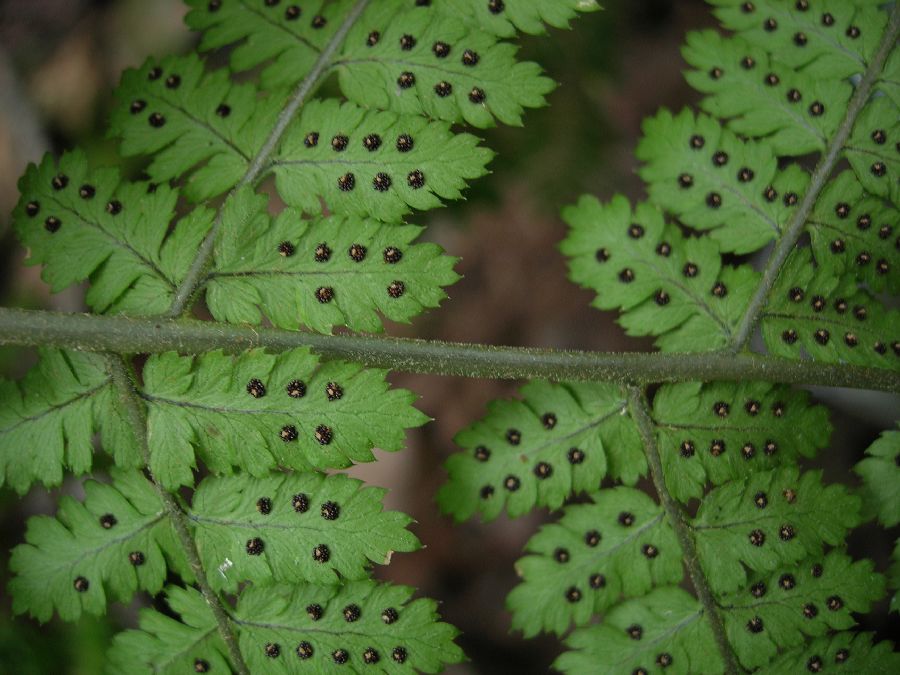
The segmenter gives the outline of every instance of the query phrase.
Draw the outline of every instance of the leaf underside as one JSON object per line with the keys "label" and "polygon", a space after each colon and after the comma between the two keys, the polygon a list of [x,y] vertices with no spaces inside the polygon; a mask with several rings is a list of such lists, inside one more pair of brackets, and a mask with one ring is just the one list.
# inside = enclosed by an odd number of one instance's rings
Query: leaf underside
{"label": "leaf underside", "polygon": [[[232,614],[242,656],[252,672],[292,673],[308,671],[336,673],[342,664],[345,670],[384,669],[393,672],[437,672],[445,665],[463,661],[463,653],[453,641],[457,631],[437,617],[434,600],[412,599],[413,589],[368,580],[328,587],[306,584],[245,587]],[[150,609],[141,609],[139,630],[129,630],[117,635],[109,655],[112,672],[169,673],[230,671],[226,651],[216,630],[214,617],[198,591],[169,586],[166,591],[168,605],[175,617]]]}
{"label": "leaf underside", "polygon": [[134,437],[124,420],[101,355],[45,349],[40,352],[39,362],[19,383],[0,379],[0,484],[5,482],[22,495],[35,481],[51,487],[60,484],[66,469],[77,475],[89,472],[93,461],[93,435],[99,431],[103,447],[111,453],[119,466],[134,467],[141,463]]}
{"label": "leaf underside", "polygon": [[417,538],[405,529],[412,519],[398,512],[382,512],[381,500],[386,490],[362,487],[361,482],[342,475],[327,476],[315,473],[298,473],[260,478],[237,476],[205,479],[198,487],[189,513],[202,563],[210,571],[209,581],[214,588],[235,592],[240,583],[250,581],[259,586],[280,582],[310,581],[320,585],[338,584],[341,579],[358,580],[366,577],[369,563],[386,564],[394,551],[409,552],[420,547]]}
{"label": "leaf underside", "polygon": [[373,461],[372,447],[394,452],[402,447],[405,428],[419,426],[427,419],[411,405],[414,397],[409,391],[388,388],[382,371],[362,368],[355,364],[337,361],[320,362],[306,348],[300,348],[273,355],[254,349],[235,357],[214,351],[197,357],[182,357],[172,353],[151,356],[144,369],[144,396],[148,404],[148,436],[153,474],[166,486],[192,484],[197,453],[212,472],[230,474],[237,466],[255,476],[264,476],[275,466],[303,470],[347,467],[353,462]]}
{"label": "leaf underside", "polygon": [[[405,322],[444,299],[456,263],[403,218],[462,197],[468,182],[483,175],[493,153],[455,125],[521,124],[525,109],[543,106],[554,84],[506,38],[566,25],[577,13],[598,8],[591,0],[519,0],[371,3],[322,67],[346,99],[310,99],[294,114],[268,156],[260,155],[280,112],[352,10],[351,0],[303,4],[189,0],[188,25],[202,33],[201,50],[228,48],[229,67],[212,70],[196,55],[151,61],[124,74],[111,126],[124,154],[150,156],[146,180],[131,183],[74,152],[27,169],[13,226],[54,291],[88,280],[87,304],[96,312],[155,315],[168,311],[203,239],[216,227],[212,262],[201,285],[215,320],[296,328],[380,331],[383,318]],[[770,353],[785,357],[893,369],[900,368],[896,295],[900,51],[895,45],[857,119],[842,137],[853,91],[875,57],[888,15],[876,0],[801,2],[711,0],[728,38],[710,30],[691,34],[683,53],[703,111],[662,112],[646,121],[637,154],[648,200],[583,198],[563,213],[571,231],[562,246],[573,281],[596,292],[595,307],[617,311],[628,334],[653,336],[662,351],[703,351],[734,347],[737,328],[752,310]],[[138,393],[147,409],[150,470],[168,490],[194,485],[199,459],[208,471],[185,510],[213,588],[238,597],[228,617],[253,672],[379,668],[433,673],[464,658],[431,600],[412,600],[412,589],[367,580],[371,566],[419,546],[406,515],[382,510],[383,491],[325,471],[373,459],[372,449],[400,450],[406,429],[425,423],[409,392],[389,389],[382,372],[297,351],[152,355],[143,368]],[[735,655],[743,667],[771,672],[818,672],[833,663],[856,672],[895,672],[900,666],[888,645],[849,631],[887,586],[869,561],[854,562],[842,549],[847,532],[871,512],[896,525],[896,431],[884,434],[858,466],[867,502],[795,464],[826,446],[831,429],[826,411],[792,389],[750,382],[664,385],[654,393],[650,424],[662,459],[660,482],[696,516],[682,516]],[[705,608],[683,588],[682,546],[666,510],[634,486],[648,468],[621,386],[534,382],[522,388],[522,400],[495,402],[486,418],[460,433],[438,503],[453,518],[520,516],[539,506],[562,512],[532,538],[516,568],[523,580],[507,599],[517,631],[569,633],[555,667],[568,672],[722,672],[724,664]],[[109,656],[112,672],[228,672],[232,667],[209,606],[196,589],[172,585],[168,570],[190,585],[193,578],[153,486],[135,468],[141,463],[102,358],[48,350],[23,382],[0,382],[0,478],[19,491],[91,469],[94,434],[117,465],[110,483],[87,481],[84,501],[63,497],[56,517],[34,517],[11,559],[13,608],[43,621],[105,612],[108,597],[128,602],[138,590],[166,593],[170,611],[141,610],[140,629],[120,634]],[[746,258],[799,229],[804,233],[758,312],[750,304],[763,276]],[[843,163],[818,194],[816,167],[829,152]],[[286,208],[273,218],[259,184],[269,177]],[[218,214],[201,202],[228,193]],[[234,74],[256,70],[260,82],[238,82]]]}
{"label": "leaf underside", "polygon": [[[738,330],[753,311],[767,351],[779,356],[890,369],[900,368],[895,303],[884,294],[896,294],[897,159],[894,150],[899,105],[892,79],[900,63],[896,46],[873,90],[839,147],[829,147],[850,113],[854,88],[873,58],[887,20],[877,2],[797,2],[714,0],[727,37],[710,30],[690,34],[683,53],[690,66],[687,81],[703,94],[699,111],[661,112],[646,121],[637,154],[648,200],[634,204],[619,194],[604,202],[588,195],[562,211],[570,232],[561,245],[573,281],[595,293],[594,307],[616,311],[628,335],[652,336],[661,351],[698,352],[737,347]],[[828,446],[831,429],[827,411],[801,392],[761,382],[703,383],[664,384],[653,392],[648,435],[654,439],[667,492],[688,507],[687,529],[734,655],[742,667],[768,672],[815,672],[852,661],[861,672],[891,650],[849,630],[885,591],[885,582],[869,561],[854,562],[841,550],[848,531],[874,512],[895,523],[894,431],[875,444],[857,470],[866,480],[867,505],[843,487],[823,484],[820,471],[801,472],[796,465]],[[533,536],[516,568],[522,580],[508,597],[513,626],[528,637],[542,631],[565,635],[566,650],[553,665],[564,672],[719,673],[727,668],[704,605],[676,585],[684,581],[680,545],[665,510],[644,496],[646,513],[632,503],[629,488],[598,483],[606,477],[631,485],[634,479],[597,468],[584,505],[580,484],[567,484],[551,499],[532,491],[533,478],[522,480],[533,448],[561,454],[556,443],[528,441],[551,433],[536,426],[547,406],[536,391],[565,391],[571,384],[531,383],[520,402],[493,402],[486,418],[456,438],[464,450],[448,460],[449,481],[440,492],[440,505],[455,517],[521,515],[538,505],[561,510],[560,518]],[[800,230],[803,235],[760,306],[750,304],[761,284],[763,264],[745,258]],[[828,149],[841,163],[819,187],[810,170]],[[640,448],[635,425],[623,403],[616,433]],[[655,513],[650,537],[619,540]],[[512,448],[505,433],[528,423],[536,428]],[[601,449],[607,456],[614,444],[601,435]]]}
{"label": "leaf underside", "polygon": [[138,589],[157,594],[162,589],[169,567],[190,581],[192,574],[160,500],[149,481],[137,472],[116,471],[111,484],[86,481],[84,503],[67,496],[61,498],[57,517],[39,516],[29,519],[24,543],[14,548],[9,567],[16,575],[10,582],[9,589],[13,597],[13,610],[17,613],[27,612],[42,622],[48,621],[55,609],[63,620],[77,620],[83,612],[97,615],[105,613],[109,595],[127,604]]}

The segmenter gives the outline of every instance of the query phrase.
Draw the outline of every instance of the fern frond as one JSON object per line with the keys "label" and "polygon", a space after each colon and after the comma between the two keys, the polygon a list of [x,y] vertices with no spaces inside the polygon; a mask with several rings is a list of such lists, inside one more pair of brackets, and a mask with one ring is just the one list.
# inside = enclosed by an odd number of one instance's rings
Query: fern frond
{"label": "fern frond", "polygon": [[189,516],[194,526],[198,549],[205,568],[211,571],[209,581],[216,590],[235,591],[245,580],[264,586],[274,581],[290,582],[309,581],[325,585],[339,583],[340,579],[358,580],[367,577],[369,562],[386,565],[394,551],[408,552],[419,548],[419,541],[405,528],[413,519],[399,512],[382,512],[381,500],[387,490],[361,487],[361,482],[343,475],[326,476],[318,473],[293,473],[259,478],[246,476],[210,477],[201,482],[195,493]]}
{"label": "fern frond", "polygon": [[807,392],[763,383],[713,383],[705,385],[686,383],[662,386],[654,397],[652,415],[656,427],[666,484],[672,495],[682,501],[702,497],[705,484],[720,485],[730,480],[743,478],[754,472],[769,470],[783,464],[793,464],[801,457],[811,457],[828,443],[831,429],[826,408],[810,405]]}
{"label": "fern frond", "polygon": [[886,641],[875,643],[873,633],[840,632],[833,635],[818,638],[808,643],[787,652],[775,659],[769,666],[768,671],[774,673],[785,673],[812,672],[835,668],[846,672],[863,673],[874,675],[890,675],[900,669],[900,653],[894,651],[890,642]]}
{"label": "fern frond", "polygon": [[101,355],[44,349],[36,366],[29,371],[20,383],[0,379],[0,485],[5,483],[23,495],[35,481],[47,486],[55,486],[62,482],[64,468],[76,475],[88,472],[92,465],[93,448],[92,439],[95,432],[99,431],[103,446],[120,467],[137,467],[141,461],[132,433],[123,418]]}
{"label": "fern frond", "polygon": [[782,650],[803,642],[807,636],[818,637],[836,630],[845,630],[857,624],[851,612],[863,613],[869,611],[871,604],[884,596],[884,577],[874,572],[873,563],[868,560],[855,562],[843,553],[835,551],[822,558],[806,559],[802,565],[782,568],[769,575],[752,578],[747,588],[725,595],[720,599],[730,641],[743,665],[751,670],[767,664]]}
{"label": "fern frond", "polygon": [[345,325],[352,329],[376,332],[383,330],[378,313],[393,321],[406,322],[426,308],[436,306],[447,296],[441,287],[454,283],[460,277],[452,270],[457,259],[442,255],[442,249],[434,243],[413,243],[422,228],[403,225],[389,225],[336,216],[309,221],[302,219],[299,210],[285,209],[273,220],[266,212],[267,199],[244,188],[224,207],[224,227],[216,243],[213,266],[206,287],[206,302],[216,320],[260,324],[261,311],[277,326],[293,329],[300,324],[328,334],[334,325]]}
{"label": "fern frond", "polygon": [[[653,335],[660,350],[745,352],[758,322],[769,351],[782,356],[897,368],[896,312],[875,293],[895,291],[896,156],[891,145],[898,125],[895,74],[900,67],[896,44],[897,10],[888,15],[874,0],[797,2],[713,0],[731,37],[708,31],[691,35],[684,55],[695,69],[687,78],[703,94],[704,113],[663,111],[647,121],[637,154],[650,199],[633,207],[619,195],[607,204],[587,196],[562,213],[571,230],[560,248],[569,259],[571,279],[596,292],[595,307],[621,311],[619,321],[630,335]],[[860,499],[841,486],[824,486],[819,471],[801,472],[797,463],[827,445],[830,427],[826,410],[792,389],[750,382],[663,385],[653,394],[653,407],[631,405],[622,429],[639,429],[662,507],[653,506],[696,592],[696,599],[671,585],[682,581],[683,571],[672,559],[670,577],[649,580],[646,548],[614,547],[618,574],[595,571],[606,589],[617,576],[644,585],[633,592],[582,588],[591,554],[583,538],[598,516],[569,529],[568,520],[594,506],[567,506],[559,523],[541,529],[517,567],[524,580],[508,597],[514,625],[530,636],[542,630],[561,633],[577,625],[555,667],[574,672],[731,672],[780,664],[765,672],[795,672],[783,665],[796,656],[813,673],[825,667],[807,648],[838,650],[808,638],[853,626],[851,612],[866,611],[882,594],[884,582],[870,561],[855,563],[839,550],[848,530],[861,522]],[[444,489],[454,514],[497,513],[505,472],[476,462],[484,439],[474,439],[467,454],[450,458],[451,480]],[[775,246],[762,274],[722,256],[757,252],[773,241]],[[503,416],[503,427],[514,429],[536,414],[523,406]],[[599,502],[629,489],[615,486],[590,496]],[[865,664],[871,644],[861,637],[858,664]],[[528,507],[507,507],[514,516]],[[665,557],[653,546],[653,561]],[[845,160],[852,170],[837,172]]]}
{"label": "fern frond", "polygon": [[655,588],[643,597],[621,603],[606,614],[603,623],[576,630],[564,642],[571,650],[563,653],[554,663],[554,667],[566,673],[604,672],[609,673],[661,672],[688,673],[700,675],[716,675],[723,672],[723,663],[717,651],[713,636],[699,603],[687,592],[677,587]]}
{"label": "fern frond", "polygon": [[795,251],[787,261],[761,315],[762,334],[771,353],[796,359],[804,352],[814,359],[829,362],[840,362],[894,369],[900,368],[900,342],[898,312],[886,308],[880,300],[863,288],[859,288],[851,277],[836,278],[825,269],[814,269],[808,249]]}
{"label": "fern frond", "polygon": [[646,469],[636,431],[623,414],[626,406],[625,396],[620,387],[608,384],[556,384],[534,381],[522,387],[522,401],[497,401],[491,405],[487,417],[457,435],[454,441],[466,451],[452,455],[447,462],[448,482],[439,489],[437,500],[442,510],[459,520],[470,518],[477,510],[486,521],[495,518],[505,509],[511,517],[519,516],[539,505],[557,509],[571,492],[594,491],[607,473],[632,486]]}
{"label": "fern frond", "polygon": [[177,618],[151,608],[142,608],[139,613],[139,629],[126,630],[115,637],[107,656],[107,670],[110,674],[127,672],[132,673],[174,675],[193,672],[230,673],[232,669],[225,646],[216,629],[216,622],[212,612],[200,593],[192,587],[169,586],[165,591],[167,607]]}
{"label": "fern frond", "polygon": [[692,523],[701,562],[712,589],[719,593],[725,593],[746,585],[747,571],[769,572],[781,565],[795,563],[807,557],[820,555],[824,544],[835,546],[842,542],[847,531],[860,523],[860,499],[848,493],[844,485],[822,485],[820,471],[808,471],[801,474],[797,467],[786,467],[772,471],[752,474],[743,480],[728,483],[713,490],[704,498]]}
{"label": "fern frond", "polygon": [[[435,601],[428,599],[412,599],[413,588],[369,581],[359,581],[340,586],[325,587],[301,584],[266,588],[249,587],[240,596],[235,618],[240,634],[241,648],[253,672],[278,673],[300,672],[307,664],[320,673],[342,668],[354,672],[439,672],[447,665],[461,662],[464,658],[461,650],[453,641],[458,631],[438,618]],[[273,657],[271,645],[278,645],[279,655]]]}
{"label": "fern frond", "polygon": [[92,282],[85,299],[95,311],[151,315],[166,310],[188,269],[193,255],[212,223],[212,211],[198,209],[184,217],[172,234],[168,234],[178,195],[176,191],[164,186],[149,188],[146,184],[121,182],[117,169],[90,170],[84,152],[75,151],[63,155],[58,162],[48,154],[39,166],[31,165],[18,184],[22,195],[14,214],[16,234],[31,253],[29,264],[43,264],[42,277],[55,292],[87,279]]}
{"label": "fern frond", "polygon": [[541,631],[564,633],[573,623],[577,626],[586,625],[595,613],[602,613],[623,597],[629,598],[646,594],[652,587],[677,583],[682,577],[681,548],[661,508],[642,492],[631,488],[618,487],[592,494],[593,504],[568,506],[559,522],[545,526],[530,539],[526,547],[528,554],[517,562],[516,567],[522,581],[508,596],[507,605],[513,613],[513,627],[530,637]]}
{"label": "fern frond", "polygon": [[171,487],[193,483],[192,469],[195,465],[195,450],[213,473],[232,473],[234,466],[259,477],[278,466],[303,470],[347,467],[353,462],[373,461],[372,447],[394,452],[402,447],[406,428],[422,425],[428,418],[411,406],[415,396],[406,390],[390,390],[384,380],[384,371],[363,368],[353,363],[334,361],[322,363],[306,349],[296,349],[272,356],[260,350],[251,350],[234,357],[215,351],[193,358],[167,353],[150,357],[144,369],[144,396],[148,406],[148,426],[152,473],[164,485]]}
{"label": "fern frond", "polygon": [[24,543],[13,549],[9,567],[16,575],[9,583],[14,613],[28,613],[43,623],[48,621],[55,609],[63,620],[76,620],[84,612],[97,615],[105,613],[108,596],[127,603],[138,589],[154,593],[161,591],[170,568],[189,582],[193,577],[161,502],[149,481],[139,472],[114,471],[112,485],[90,480],[84,483],[85,495],[83,503],[67,496],[62,496],[56,517],[38,516],[29,518]]}
{"label": "fern frond", "polygon": [[864,484],[863,495],[869,509],[876,514],[879,522],[886,527],[893,527],[900,523],[900,462],[900,431],[884,431],[879,438],[866,449],[866,458],[855,465],[854,470],[862,479]]}
{"label": "fern frond", "polygon": [[623,313],[619,320],[630,335],[656,335],[656,345],[667,351],[699,351],[717,348],[726,344],[744,311],[757,282],[758,275],[746,266],[734,267],[722,265],[718,246],[708,238],[685,238],[676,227],[665,225],[662,213],[648,203],[639,203],[633,210],[625,197],[616,194],[609,204],[602,204],[592,196],[583,196],[576,205],[564,209],[563,218],[571,228],[560,248],[569,258],[570,277],[581,286],[598,292],[593,304],[600,309],[621,309]]}

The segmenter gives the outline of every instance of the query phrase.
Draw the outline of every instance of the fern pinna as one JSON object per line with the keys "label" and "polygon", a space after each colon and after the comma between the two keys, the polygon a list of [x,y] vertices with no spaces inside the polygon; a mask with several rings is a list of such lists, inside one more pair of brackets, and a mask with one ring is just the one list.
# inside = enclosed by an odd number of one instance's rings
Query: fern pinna
{"label": "fern pinna", "polygon": [[[900,662],[887,643],[874,643],[871,634],[852,632],[854,613],[865,612],[886,593],[886,581],[869,560],[853,561],[845,551],[846,535],[876,508],[885,526],[897,525],[898,433],[882,436],[859,466],[872,507],[846,486],[826,484],[820,471],[801,469],[797,462],[814,456],[830,442],[829,412],[800,391],[763,381],[669,383],[648,392],[627,383],[532,382],[522,389],[522,401],[497,401],[485,418],[457,436],[463,451],[448,459],[449,480],[438,497],[443,509],[456,518],[518,516],[540,506],[560,511],[559,518],[533,536],[516,568],[522,580],[507,598],[513,627],[529,637],[543,631],[564,636],[566,650],[554,664],[561,671],[582,673],[895,672]],[[588,195],[562,212],[570,231],[562,246],[573,281],[596,292],[595,307],[620,312],[619,322],[631,336],[652,336],[663,352],[741,353],[753,348],[788,358],[899,370],[900,322],[889,298],[898,292],[898,76],[900,12],[865,1],[714,0],[715,12],[728,36],[712,30],[690,33],[683,51],[689,83],[703,95],[699,111],[661,112],[646,121],[637,153],[648,199],[634,204],[620,194],[605,202]],[[633,486],[649,473],[657,501]],[[758,325],[763,341],[750,343]],[[589,497],[569,503],[573,493]]]}
{"label": "fern pinna", "polygon": [[[201,296],[215,321],[329,332],[336,326],[378,333],[383,318],[404,322],[439,303],[455,280],[454,261],[435,244],[416,242],[422,230],[404,217],[458,198],[469,181],[482,175],[493,153],[459,125],[520,124],[525,107],[541,106],[553,85],[536,64],[518,60],[513,39],[519,31],[539,34],[547,24],[563,27],[580,11],[595,9],[593,1],[452,2],[337,0],[293,4],[270,0],[191,0],[186,23],[201,34],[201,52],[228,48],[229,67],[213,69],[197,54],[148,61],[123,75],[110,128],[124,155],[147,157],[144,179],[125,181],[116,168],[98,168],[78,149],[30,167],[20,182],[22,197],[13,217],[16,232],[54,292],[88,279],[87,305],[97,314],[174,318],[189,313]],[[412,598],[412,588],[370,581],[372,566],[420,546],[406,515],[382,510],[383,491],[330,471],[373,460],[372,449],[401,450],[406,429],[425,423],[409,391],[389,388],[382,371],[341,360],[322,360],[307,350],[155,354],[137,364],[129,355],[44,348],[37,367],[20,382],[2,382],[0,480],[22,494],[34,484],[59,485],[65,472],[91,474],[94,435],[116,468],[85,482],[83,500],[62,497],[56,517],[34,517],[11,558],[13,610],[43,620],[105,613],[109,599],[127,602],[139,591],[164,596],[169,610],[142,609],[139,628],[116,637],[109,656],[110,672],[277,672],[351,670],[435,672],[463,658],[454,628],[439,619],[434,601]],[[273,199],[258,187],[270,178],[284,206],[273,215]],[[335,79],[341,98],[316,94]]]}
{"label": "fern pinna", "polygon": [[[84,482],[84,499],[61,498],[57,515],[34,517],[10,561],[14,610],[42,620],[104,613],[108,595],[127,602],[139,591],[164,595],[167,610],[142,609],[139,627],[117,636],[107,659],[110,672],[437,671],[464,658],[432,600],[412,598],[413,589],[370,580],[371,567],[419,546],[406,515],[382,510],[383,491],[330,471],[373,459],[372,449],[400,450],[406,429],[425,423],[410,392],[389,387],[379,366],[484,376],[556,375],[524,385],[521,401],[496,401],[486,418],[460,433],[438,504],[456,519],[522,515],[540,506],[560,512],[529,541],[508,601],[513,627],[529,637],[543,631],[565,636],[558,670],[583,673],[895,672],[900,666],[890,644],[853,629],[858,615],[898,586],[898,561],[888,578],[846,551],[847,532],[875,514],[885,527],[896,527],[899,434],[886,431],[857,467],[864,489],[831,484],[807,464],[830,442],[829,410],[787,383],[849,384],[896,390],[900,344],[891,296],[897,293],[899,12],[873,0],[713,0],[727,37],[715,31],[692,33],[684,50],[689,82],[704,95],[700,111],[662,112],[646,122],[638,152],[648,200],[583,198],[563,214],[571,230],[562,245],[574,281],[597,292],[596,307],[616,311],[629,334],[653,336],[662,354],[643,357],[498,349],[330,334],[335,327],[378,333],[382,317],[404,322],[443,300],[456,263],[404,218],[459,197],[469,181],[483,174],[492,154],[458,125],[517,124],[553,87],[535,64],[519,62],[511,37],[565,24],[596,5],[589,0],[339,0],[292,4],[271,0],[189,0],[188,24],[201,33],[200,51],[227,49],[229,67],[213,70],[197,54],[151,61],[123,76],[111,128],[124,154],[147,158],[146,177],[132,183],[75,151],[28,168],[14,229],[54,291],[88,279],[87,304],[97,316],[75,318],[2,310],[3,341],[43,345],[39,363],[21,382],[0,384],[0,478],[18,492],[92,472],[95,435],[115,467]],[[215,321],[200,323],[184,318],[201,299]],[[333,73],[342,98],[314,97]],[[268,179],[285,207],[280,210],[259,186]],[[648,476],[654,496],[636,486]]]}

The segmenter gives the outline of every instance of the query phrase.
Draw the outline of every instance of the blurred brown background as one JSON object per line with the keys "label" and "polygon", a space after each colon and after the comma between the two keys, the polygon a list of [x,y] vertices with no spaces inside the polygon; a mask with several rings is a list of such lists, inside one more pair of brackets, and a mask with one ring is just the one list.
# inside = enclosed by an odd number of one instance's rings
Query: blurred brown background
{"label": "blurred brown background", "polygon": [[[549,37],[525,38],[522,57],[539,61],[561,85],[550,97],[550,107],[528,112],[525,128],[478,131],[498,154],[491,175],[476,182],[464,202],[411,220],[430,225],[428,236],[462,259],[458,270],[465,278],[450,290],[451,300],[408,326],[389,326],[390,334],[497,344],[607,350],[647,349],[650,342],[625,338],[610,316],[588,308],[592,295],[569,284],[557,245],[565,233],[558,209],[586,191],[606,199],[619,190],[636,199],[642,196],[633,153],[642,118],[662,106],[677,108],[697,101],[681,77],[680,45],[685,31],[715,24],[702,0],[607,0],[606,11],[579,18],[571,32],[552,30]],[[184,9],[179,0],[5,0],[0,11],[0,304],[81,311],[82,288],[50,296],[36,269],[23,266],[25,254],[10,235],[8,216],[18,197],[16,181],[29,161],[76,146],[85,147],[96,163],[116,162],[115,144],[104,139],[112,92],[123,69],[140,64],[146,56],[188,52],[197,40],[181,23]],[[354,468],[353,474],[390,489],[387,507],[405,510],[419,522],[414,529],[427,548],[417,553],[395,557],[390,567],[377,570],[379,576],[419,587],[422,593],[441,600],[443,616],[464,631],[460,641],[472,661],[452,669],[453,673],[544,673],[561,647],[554,637],[525,641],[511,632],[503,598],[516,581],[513,566],[529,536],[546,517],[543,512],[513,521],[504,518],[487,525],[474,521],[455,528],[437,512],[432,496],[444,479],[441,463],[454,450],[452,435],[482,415],[489,399],[514,394],[517,383],[395,374],[392,381],[421,395],[420,407],[436,421],[410,434],[408,450],[395,454],[379,453],[379,463]],[[0,673],[99,673],[110,635],[124,626],[133,626],[140,600],[129,607],[113,606],[107,619],[86,619],[75,625],[55,621],[43,627],[25,618],[11,619],[7,596],[0,601]],[[831,479],[841,480],[879,429],[892,425],[897,398],[827,392],[838,427],[826,468]],[[80,481],[71,480],[59,490],[36,488],[22,501],[8,490],[0,491],[0,576],[5,584],[6,551],[21,540],[27,515],[51,512],[58,493],[80,494]],[[891,544],[871,526],[853,537],[854,552],[886,560]],[[0,374],[20,377],[35,356],[30,351],[0,348]],[[887,635],[893,628],[883,603],[868,625]]]}

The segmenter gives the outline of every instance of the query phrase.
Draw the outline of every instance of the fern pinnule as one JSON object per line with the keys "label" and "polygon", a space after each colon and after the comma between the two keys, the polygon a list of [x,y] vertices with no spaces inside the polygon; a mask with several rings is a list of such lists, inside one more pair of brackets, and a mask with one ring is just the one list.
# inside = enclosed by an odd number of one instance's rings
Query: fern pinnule
{"label": "fern pinnule", "polygon": [[103,448],[112,455],[118,466],[135,468],[141,461],[133,433],[128,427],[102,357],[94,354],[48,349],[42,349],[37,364],[20,382],[0,380],[0,398],[3,402],[0,412],[0,484],[5,483],[23,495],[36,481],[50,488],[60,484],[66,471],[76,475],[87,473],[93,465],[93,434],[99,432]]}
{"label": "fern pinnule", "polygon": [[85,496],[82,502],[68,496],[61,497],[56,517],[38,516],[29,519],[24,543],[13,549],[9,567],[17,574],[10,582],[14,613],[27,613],[42,622],[49,621],[55,610],[63,620],[74,621],[84,613],[103,615],[110,599],[128,603],[139,589],[154,594],[163,589],[169,568],[189,582],[193,576],[160,500],[151,483],[138,471],[113,470],[110,484],[89,480],[84,483]]}
{"label": "fern pinnule", "polygon": [[447,463],[449,480],[438,492],[438,504],[458,521],[468,518],[477,512],[486,520],[494,519],[505,510],[512,517],[522,515],[537,506],[559,508],[571,492],[591,491],[607,473],[628,484],[633,484],[643,469],[637,435],[623,416],[625,401],[621,388],[615,385],[578,383],[563,385],[535,381],[522,388],[523,401],[498,401],[492,404],[488,417],[456,435],[456,442],[466,450],[453,455]]}
{"label": "fern pinnule", "polygon": [[274,219],[266,213],[267,199],[245,188],[226,205],[223,230],[216,244],[214,262],[206,284],[206,303],[215,320],[237,323],[260,324],[263,314],[276,326],[293,329],[300,325],[328,334],[334,325],[345,325],[354,330],[377,332],[383,330],[380,315],[395,322],[407,322],[426,308],[435,307],[447,296],[442,287],[453,284],[459,277],[452,269],[457,259],[444,255],[438,244],[414,242],[423,229],[412,225],[389,224],[344,215],[305,220],[298,209],[286,208]]}
{"label": "fern pinnule", "polygon": [[386,490],[379,488],[364,488],[360,481],[339,474],[328,476],[312,472],[251,478],[239,476],[209,478],[200,483],[194,495],[189,513],[204,568],[216,571],[209,577],[214,589],[235,593],[241,583],[250,582],[263,586],[276,582],[294,583],[307,581],[320,585],[339,584],[368,577],[370,563],[387,564],[394,552],[410,552],[420,548],[419,540],[406,529],[413,519],[399,512],[383,512],[381,503]]}
{"label": "fern pinnule", "polygon": [[177,190],[161,185],[121,181],[118,170],[111,168],[90,169],[86,155],[78,150],[64,154],[58,161],[47,155],[39,166],[31,165],[19,183],[23,197],[13,214],[16,233],[30,251],[29,264],[42,264],[42,277],[55,293],[90,278],[91,284],[84,300],[97,313],[126,313],[136,315],[152,315],[166,310],[186,275],[195,249],[212,224],[213,212],[201,207],[182,217],[171,236],[167,236],[179,194]]}
{"label": "fern pinnule", "polygon": [[353,462],[373,461],[371,450],[376,445],[387,452],[402,448],[406,428],[421,425],[428,419],[411,405],[415,395],[403,390],[390,390],[381,371],[360,368],[357,364],[335,361],[320,363],[306,348],[273,355],[255,349],[233,357],[216,351],[193,357],[182,357],[172,353],[151,356],[143,371],[145,386],[142,393],[148,407],[148,432],[154,476],[168,487],[193,484],[194,448],[213,472],[228,474],[239,468],[253,476],[262,476],[278,466],[304,471],[347,467]]}
{"label": "fern pinnule", "polygon": [[571,229],[560,248],[568,257],[571,278],[584,287],[598,292],[593,304],[600,309],[622,309],[621,323],[629,335],[655,335],[657,346],[666,351],[703,351],[724,346],[732,336],[748,301],[758,275],[748,267],[733,267],[722,264],[718,246],[709,238],[686,238],[673,226],[665,225],[663,213],[649,203],[639,203],[633,209],[624,197],[617,195],[606,205],[591,196],[583,196],[576,205],[564,208],[563,217]]}
{"label": "fern pinnule", "polygon": [[653,399],[652,417],[660,450],[663,471],[668,489],[675,498],[686,503],[695,498],[702,498],[708,485],[719,485],[763,471],[795,463],[801,458],[812,458],[829,443],[832,428],[827,409],[820,405],[813,405],[805,392],[760,382],[730,383],[713,383],[708,384],[688,383],[663,385]]}
{"label": "fern pinnule", "polygon": [[528,542],[525,556],[516,562],[516,569],[522,580],[508,596],[507,605],[513,614],[512,626],[529,638],[541,631],[565,634],[572,624],[579,626],[590,624],[593,615],[605,612],[624,598],[644,596],[652,587],[678,583],[682,576],[681,550],[674,532],[666,520],[662,509],[646,494],[633,488],[618,487],[593,494],[592,504],[576,504],[568,506],[559,521],[542,527]]}

